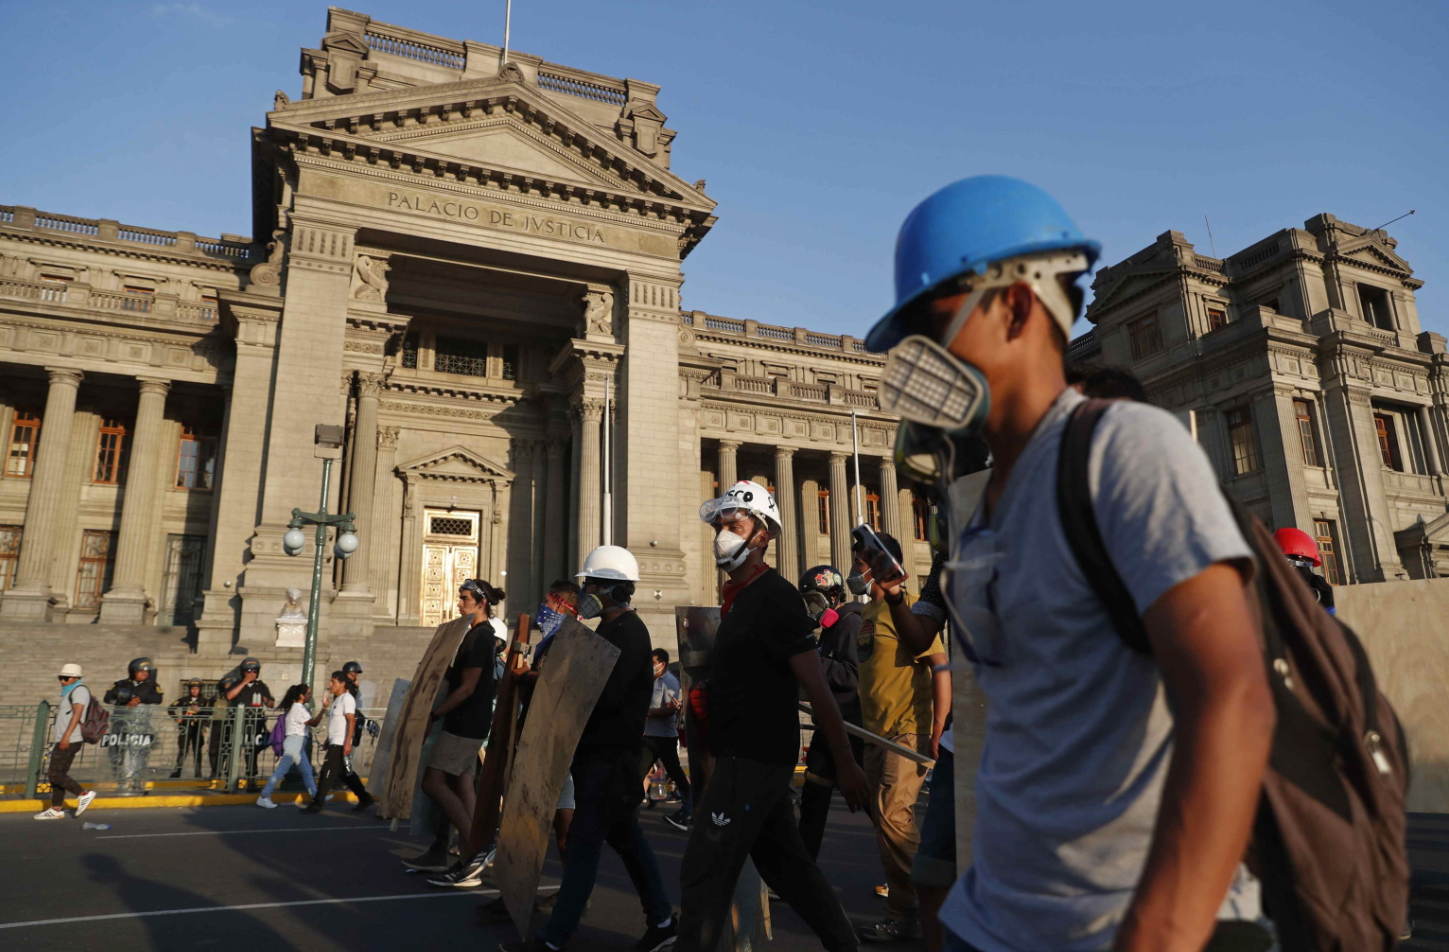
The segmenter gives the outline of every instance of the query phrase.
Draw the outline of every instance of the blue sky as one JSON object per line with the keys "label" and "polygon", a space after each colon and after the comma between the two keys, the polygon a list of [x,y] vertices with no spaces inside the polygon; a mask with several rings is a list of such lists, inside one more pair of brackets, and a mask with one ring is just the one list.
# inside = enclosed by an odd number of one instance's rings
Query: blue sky
{"label": "blue sky", "polygon": [[[1208,215],[1220,257],[1323,211],[1372,227],[1414,208],[1418,213],[1390,229],[1425,286],[1418,301],[1425,328],[1449,335],[1449,92],[1442,48],[1449,31],[1449,4],[1351,0],[1186,3],[938,2],[600,2],[514,0],[513,46],[552,61],[662,84],[659,103],[675,130],[674,170],[688,180],[706,178],[721,221],[686,263],[685,306],[732,316],[860,335],[890,303],[891,252],[898,223],[920,198],[953,179],[989,171],[1019,175],[1050,189],[1114,263],[1172,227],[1211,253],[1203,216]],[[248,129],[262,122],[276,88],[299,94],[298,49],[318,44],[325,24],[325,4],[258,0],[249,3],[13,2],[0,4],[0,34],[11,39],[0,62],[0,203],[210,235],[250,231]],[[501,42],[503,1],[351,0],[374,18],[461,39]]]}

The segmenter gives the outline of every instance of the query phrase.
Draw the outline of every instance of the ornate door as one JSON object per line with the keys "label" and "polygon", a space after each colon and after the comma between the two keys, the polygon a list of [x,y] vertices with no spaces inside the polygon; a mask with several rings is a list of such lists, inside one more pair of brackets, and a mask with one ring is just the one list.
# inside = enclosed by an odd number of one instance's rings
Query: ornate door
{"label": "ornate door", "polygon": [[466,511],[425,509],[420,602],[420,624],[425,627],[435,626],[455,617],[457,590],[465,579],[477,577],[480,513]]}

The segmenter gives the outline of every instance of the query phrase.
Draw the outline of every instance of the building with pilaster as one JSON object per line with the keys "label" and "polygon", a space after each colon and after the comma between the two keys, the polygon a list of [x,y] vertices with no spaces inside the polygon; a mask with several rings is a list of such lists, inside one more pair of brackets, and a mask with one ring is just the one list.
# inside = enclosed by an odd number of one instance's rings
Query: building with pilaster
{"label": "building with pilaster", "polygon": [[[333,8],[319,47],[301,52],[302,95],[280,93],[253,137],[253,236],[208,237],[0,206],[0,431],[8,437],[0,488],[0,633],[14,662],[22,639],[55,624],[87,624],[90,650],[162,655],[175,676],[217,676],[235,650],[263,656],[275,686],[299,665],[301,650],[276,624],[289,588],[309,589],[311,557],[286,557],[280,542],[294,507],[315,511],[323,488],[313,434],[318,425],[345,425],[345,451],[328,492],[329,510],[354,512],[361,548],[349,561],[328,565],[321,606],[324,660],[362,657],[370,679],[409,674],[430,628],[452,615],[457,582],[480,576],[509,591],[508,612],[531,611],[552,579],[572,576],[585,553],[606,539],[630,547],[642,563],[637,605],[659,644],[674,644],[673,606],[715,602],[718,577],[697,506],[736,478],[754,478],[776,489],[787,529],[771,556],[791,576],[818,562],[848,563],[848,530],[855,521],[853,427],[859,437],[862,516],[907,541],[924,536],[924,509],[898,485],[890,458],[895,422],[878,410],[875,391],[883,360],[847,337],[681,310],[682,261],[715,223],[714,199],[670,169],[673,138],[654,84],[599,75],[486,45],[424,34]],[[919,572],[930,564],[923,540],[910,553]]]}
{"label": "building with pilaster", "polygon": [[1143,381],[1153,402],[1180,412],[1191,423],[1228,490],[1274,529],[1294,525],[1317,538],[1328,578],[1337,584],[1449,575],[1449,493],[1444,474],[1449,402],[1449,360],[1445,337],[1420,329],[1414,293],[1422,285],[1386,231],[1363,228],[1320,213],[1298,228],[1286,228],[1222,260],[1202,255],[1177,231],[1164,232],[1152,245],[1097,273],[1087,317],[1096,326],[1069,347],[1069,361],[1127,367]]}

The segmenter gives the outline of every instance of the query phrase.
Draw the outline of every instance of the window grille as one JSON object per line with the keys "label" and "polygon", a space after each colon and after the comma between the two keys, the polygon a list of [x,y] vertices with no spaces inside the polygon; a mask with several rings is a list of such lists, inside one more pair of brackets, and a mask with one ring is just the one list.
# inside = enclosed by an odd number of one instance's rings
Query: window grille
{"label": "window grille", "polygon": [[22,526],[9,525],[0,527],[0,592],[4,592],[14,585],[18,569],[18,561],[23,532]]}
{"label": "window grille", "polygon": [[99,607],[101,596],[111,586],[114,567],[113,555],[116,532],[102,530],[84,530],[80,561],[78,570],[74,608],[93,609]]}
{"label": "window grille", "polygon": [[94,477],[93,482],[103,484],[117,484],[120,480],[122,458],[127,432],[121,420],[108,418],[103,420],[98,439]]}
{"label": "window grille", "polygon": [[1226,416],[1230,441],[1232,449],[1235,475],[1241,475],[1256,471],[1260,468],[1260,461],[1250,408],[1240,407],[1227,411]]}
{"label": "window grille", "polygon": [[510,344],[502,346],[501,376],[503,380],[514,381],[519,380],[519,346]]}
{"label": "window grille", "polygon": [[469,340],[439,337],[435,342],[434,369],[439,372],[478,377],[487,377],[486,347],[482,342]]}
{"label": "window grille", "polygon": [[404,335],[401,353],[401,367],[415,370],[418,366],[418,358],[419,340],[416,332]]}
{"label": "window grille", "polygon": [[27,410],[17,409],[13,417],[6,463],[5,475],[26,478],[32,477],[34,466],[41,421],[38,415]]}
{"label": "window grille", "polygon": [[473,523],[470,519],[434,516],[430,518],[429,533],[443,535],[453,535],[473,538]]}

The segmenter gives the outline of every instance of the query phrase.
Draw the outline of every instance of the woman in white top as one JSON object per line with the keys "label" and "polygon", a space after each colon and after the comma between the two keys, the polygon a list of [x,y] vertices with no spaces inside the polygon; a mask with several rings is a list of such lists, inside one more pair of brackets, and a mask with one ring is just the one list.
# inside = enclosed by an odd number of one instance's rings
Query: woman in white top
{"label": "woman in white top", "polygon": [[316,795],[316,785],[311,764],[307,754],[307,746],[310,725],[316,722],[306,704],[310,698],[310,690],[307,685],[297,684],[288,689],[278,709],[285,712],[285,735],[283,743],[283,753],[257,801],[258,806],[269,809],[278,806],[269,798],[272,792],[294,763],[298,767],[310,797]]}

